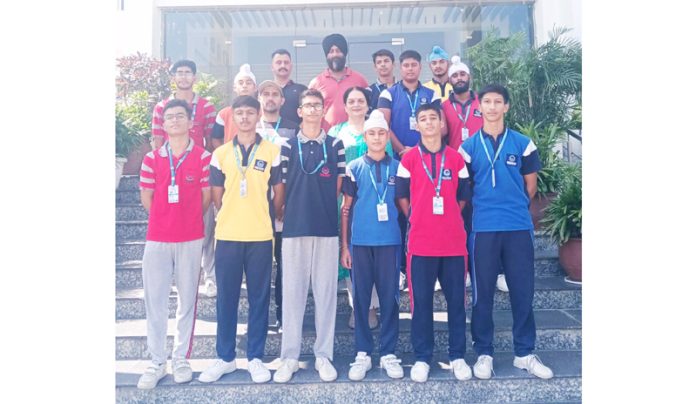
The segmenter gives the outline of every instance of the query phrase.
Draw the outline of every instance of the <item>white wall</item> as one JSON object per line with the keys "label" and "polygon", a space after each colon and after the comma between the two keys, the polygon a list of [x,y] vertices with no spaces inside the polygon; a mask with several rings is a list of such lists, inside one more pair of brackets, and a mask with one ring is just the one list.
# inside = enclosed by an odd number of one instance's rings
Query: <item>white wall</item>
{"label": "white wall", "polygon": [[116,43],[115,51],[116,57],[128,55],[138,52],[153,56],[153,10],[154,8],[152,0],[124,0],[124,10],[120,9],[120,0],[117,0],[115,24],[116,33],[115,37]]}
{"label": "white wall", "polygon": [[580,41],[582,36],[581,13],[581,0],[536,0],[534,8],[535,40],[536,44],[542,44],[548,40],[548,33],[553,29],[554,25],[573,29],[567,35]]}

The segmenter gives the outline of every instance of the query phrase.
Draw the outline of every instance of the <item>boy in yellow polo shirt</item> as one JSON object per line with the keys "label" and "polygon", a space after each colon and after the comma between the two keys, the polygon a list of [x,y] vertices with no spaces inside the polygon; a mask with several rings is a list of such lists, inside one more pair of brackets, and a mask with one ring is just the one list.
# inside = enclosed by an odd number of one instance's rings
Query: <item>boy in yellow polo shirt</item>
{"label": "boy in yellow polo shirt", "polygon": [[269,213],[269,187],[274,191],[273,203],[276,216],[281,217],[284,192],[280,147],[264,139],[255,131],[260,115],[260,103],[252,96],[240,96],[232,103],[234,121],[239,130],[233,140],[216,149],[211,160],[211,181],[213,200],[218,211],[215,235],[216,241],[216,277],[218,282],[217,311],[217,339],[216,348],[218,360],[198,377],[201,382],[214,382],[222,376],[235,370],[237,318],[242,276],[246,275],[249,309],[247,355],[249,362],[248,369],[254,382],[261,383],[270,381],[270,373],[261,360],[263,356],[268,326],[268,319],[272,265],[272,246],[273,232],[272,219]]}

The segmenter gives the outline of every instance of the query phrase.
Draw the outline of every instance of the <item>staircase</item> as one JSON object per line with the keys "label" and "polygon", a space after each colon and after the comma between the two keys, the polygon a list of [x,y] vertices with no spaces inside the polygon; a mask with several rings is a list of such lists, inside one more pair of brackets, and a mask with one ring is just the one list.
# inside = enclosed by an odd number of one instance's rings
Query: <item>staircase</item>
{"label": "staircase", "polygon": [[[237,340],[237,360],[238,370],[211,384],[197,382],[197,375],[215,360],[216,299],[207,297],[200,288],[191,362],[195,380],[186,384],[175,384],[170,373],[151,391],[141,391],[136,388],[137,381],[149,362],[147,349],[141,266],[148,215],[140,205],[137,176],[127,176],[122,179],[116,194],[116,255],[115,276],[116,298],[115,306],[116,402],[121,403],[161,402],[166,403],[275,403],[279,402],[296,403],[360,402],[381,403],[433,403],[450,402],[465,403],[501,402],[536,403],[581,402],[582,327],[581,318],[581,288],[564,282],[562,272],[558,265],[557,250],[546,237],[539,234],[535,237],[536,259],[535,267],[536,275],[534,302],[537,337],[536,350],[543,362],[554,370],[555,378],[544,381],[512,366],[513,357],[510,302],[507,293],[496,292],[494,317],[496,329],[495,337],[494,378],[486,380],[457,381],[449,367],[447,356],[447,319],[445,299],[441,291],[435,292],[435,345],[429,380],[425,383],[414,383],[409,378],[410,368],[414,361],[410,335],[409,297],[407,292],[401,292],[399,331],[397,354],[403,361],[405,376],[402,380],[392,380],[378,367],[379,357],[377,351],[373,355],[373,368],[362,382],[349,382],[347,374],[355,353],[353,331],[347,327],[350,310],[343,282],[339,283],[334,355],[334,364],[338,372],[338,380],[331,383],[321,382],[313,366],[312,346],[315,339],[313,318],[314,302],[310,295],[306,311],[300,362],[301,369],[288,384],[254,384],[246,370],[246,336],[248,305],[244,289],[240,301]],[[281,336],[274,327],[269,327],[264,362],[273,372],[279,365]],[[169,352],[173,339],[176,292],[174,288],[170,300],[170,319],[168,333]],[[468,328],[466,362],[472,366],[476,359],[471,344],[471,335]],[[275,321],[275,306],[271,297],[269,321]],[[471,302],[470,287],[467,291],[467,300]],[[375,330],[376,348],[379,336]]]}

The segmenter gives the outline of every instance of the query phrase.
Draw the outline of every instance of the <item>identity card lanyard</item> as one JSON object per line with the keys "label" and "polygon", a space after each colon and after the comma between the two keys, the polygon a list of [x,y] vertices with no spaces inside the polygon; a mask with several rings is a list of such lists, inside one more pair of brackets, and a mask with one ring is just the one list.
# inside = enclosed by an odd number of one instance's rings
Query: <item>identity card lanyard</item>
{"label": "identity card lanyard", "polygon": [[[389,165],[387,165],[385,180],[383,181],[384,185],[384,190],[380,197],[380,195],[375,179],[372,173],[372,169],[368,170],[373,187],[377,193],[378,199],[377,209],[378,221],[388,221],[388,215],[387,206],[385,202],[388,187],[389,169]],[[375,164],[375,168],[377,168],[377,164]]]}
{"label": "identity card lanyard", "polygon": [[[251,153],[249,156],[247,166],[243,169],[241,164],[239,155],[236,147],[234,148],[236,164],[238,169],[242,175],[242,178],[240,182],[240,197],[243,198],[247,196],[247,184],[246,173],[249,167],[252,163],[257,149],[258,147],[258,143],[255,143]],[[238,144],[241,150],[242,145]]]}
{"label": "identity card lanyard", "polygon": [[416,130],[416,105],[418,101],[418,94],[419,90],[417,89],[415,93],[415,96],[413,100],[411,100],[411,97],[407,90],[407,89],[404,88],[404,92],[406,93],[411,111],[411,115],[409,120],[410,124],[410,129],[412,130]]}
{"label": "identity card lanyard", "polygon": [[[464,115],[464,117],[462,117],[461,112],[457,110],[455,103],[453,101],[452,105],[460,120],[463,124],[462,131],[462,141],[466,140],[467,137],[468,139],[468,128],[465,126],[468,120],[470,109],[473,102],[470,102],[467,106],[466,111]],[[462,112],[464,111],[463,107],[460,103],[459,105]]]}
{"label": "identity card lanyard", "polygon": [[[442,150],[441,155],[442,155],[441,159],[440,170],[437,184],[435,190],[436,194],[433,198],[433,214],[438,215],[444,215],[444,206],[443,199],[440,195],[443,174],[444,170],[445,160],[445,150]],[[435,185],[434,176],[430,172],[427,167],[424,160],[422,152],[419,146],[415,146],[418,148],[421,159],[422,164],[427,176],[433,185]]]}
{"label": "identity card lanyard", "polygon": [[322,143],[323,149],[323,159],[312,172],[307,172],[304,167],[303,159],[302,154],[302,145],[298,140],[298,145],[299,157],[301,168],[304,173],[310,175],[314,174],[326,163],[327,159],[326,142],[329,139],[325,139]]}
{"label": "identity card lanyard", "polygon": [[173,152],[169,143],[167,143],[167,149],[169,160],[171,176],[171,183],[168,188],[168,203],[179,203],[179,198],[178,185],[176,185],[175,180],[176,176],[176,172],[181,165],[189,154],[190,150],[186,151],[186,152],[178,162],[175,168],[172,156]]}
{"label": "identity card lanyard", "polygon": [[481,144],[486,154],[488,160],[491,166],[492,174],[492,185],[494,189],[496,186],[495,172],[494,163],[497,160],[502,149],[508,132],[506,128],[503,138],[501,142],[495,155],[492,161],[485,142],[483,136],[482,130],[479,131]]}
{"label": "identity card lanyard", "polygon": [[278,129],[282,119],[280,116],[274,128],[275,133],[273,138],[268,138],[266,125],[264,123],[264,134],[266,134],[266,139],[273,143],[278,135]]}

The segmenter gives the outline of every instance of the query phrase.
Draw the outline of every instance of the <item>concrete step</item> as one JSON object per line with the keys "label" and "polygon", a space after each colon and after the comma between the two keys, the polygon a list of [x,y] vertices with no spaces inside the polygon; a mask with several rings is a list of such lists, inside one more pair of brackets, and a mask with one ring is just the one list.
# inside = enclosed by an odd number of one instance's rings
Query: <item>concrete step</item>
{"label": "concrete step", "polygon": [[[539,310],[534,312],[537,329],[536,349],[557,351],[570,350],[581,350],[582,341],[581,322],[581,310]],[[143,318],[136,320],[116,320],[116,359],[147,359],[146,322]],[[192,358],[215,358],[216,321],[196,319]],[[496,325],[494,341],[495,350],[501,352],[512,351],[512,317],[510,311],[494,311],[494,321]],[[347,327],[348,315],[338,314],[336,321],[334,355],[354,355],[354,332]],[[447,312],[434,312],[434,352],[447,352],[448,343],[447,320]],[[411,341],[411,317],[409,313],[400,313],[399,328],[399,335],[396,349],[399,354],[413,352]],[[311,354],[316,335],[314,329],[314,315],[305,316],[303,327],[303,338],[301,354]],[[270,356],[280,355],[281,336],[275,327],[269,327],[265,349],[265,353]],[[247,324],[240,321],[237,330],[237,354],[241,357],[246,356]],[[175,320],[170,319],[168,323],[168,349],[171,350]],[[471,336],[467,325],[467,349],[471,349]],[[378,346],[378,331],[374,330],[375,346]]]}
{"label": "concrete step", "polygon": [[140,190],[120,190],[120,186],[116,193],[116,205],[119,206],[123,204],[130,204],[128,205],[136,204],[140,204]]}
{"label": "concrete step", "polygon": [[[321,382],[314,368],[314,358],[310,356],[301,357],[300,369],[288,384],[276,384],[271,381],[265,384],[253,384],[248,373],[246,358],[237,358],[238,370],[223,377],[215,383],[205,385],[197,380],[198,374],[212,363],[212,359],[192,360],[191,365],[194,372],[194,380],[185,384],[175,384],[170,373],[151,391],[142,391],[135,388],[138,378],[148,364],[147,360],[131,361],[116,361],[116,403],[164,402],[171,403],[217,403],[224,402],[247,403],[300,403],[357,402],[384,403],[405,402],[430,403],[458,402],[463,403],[495,403],[512,402],[519,403],[582,402],[582,353],[578,351],[537,351],[543,362],[554,370],[555,377],[549,380],[541,380],[511,365],[515,354],[502,352],[494,355],[495,376],[489,380],[472,379],[467,381],[457,381],[449,368],[449,361],[446,354],[434,354],[428,381],[424,383],[412,382],[409,377],[414,358],[408,354],[401,356],[405,377],[399,380],[390,379],[378,366],[378,355],[373,355],[373,368],[362,382],[351,382],[347,376],[353,356],[335,356],[334,362],[339,378],[331,383]],[[280,364],[278,359],[270,357],[264,360],[269,369],[274,372]],[[469,351],[464,357],[469,365],[475,364],[475,354]]]}
{"label": "concrete step", "polygon": [[149,216],[148,212],[144,209],[139,202],[135,204],[121,204],[118,206],[116,206],[116,221],[147,221]]}
{"label": "concrete step", "polygon": [[121,178],[117,191],[139,191],[139,175],[126,175]]}
{"label": "concrete step", "polygon": [[[569,284],[564,281],[562,276],[536,278],[535,283],[534,309],[538,310],[555,309],[581,309],[582,295],[581,287]],[[123,288],[116,290],[116,301],[115,312],[117,320],[128,319],[140,319],[145,318],[145,311],[142,288]],[[205,295],[205,289],[201,286],[199,290],[197,310],[198,319],[216,319],[216,297],[210,298]],[[348,295],[343,282],[339,282],[339,288],[337,300],[337,313],[342,314],[350,314],[351,310],[348,303]],[[510,310],[509,293],[497,291],[494,300],[494,310]],[[248,304],[246,287],[243,283],[240,301],[239,314],[240,318],[247,319],[248,313]],[[436,291],[434,297],[434,311],[446,311],[446,302],[442,291]],[[401,291],[400,312],[410,312],[408,291]],[[173,290],[169,302],[169,317],[174,319],[176,308],[176,294]],[[276,319],[276,308],[274,302],[274,288],[272,285],[270,309],[270,319]],[[306,310],[306,314],[313,314],[315,308],[313,298],[310,292]],[[471,289],[467,288],[467,304],[471,305]]]}
{"label": "concrete step", "polygon": [[[141,271],[141,263],[144,251],[145,241],[117,241],[115,254],[116,266],[116,281],[117,287],[133,287],[140,286],[143,284],[135,278],[133,274],[126,275],[126,278],[137,283],[128,284],[123,282],[127,279],[119,279],[119,272],[121,269],[135,271]],[[538,277],[556,276],[565,275],[558,263],[558,256],[557,252],[541,251],[535,252],[535,275]]]}

